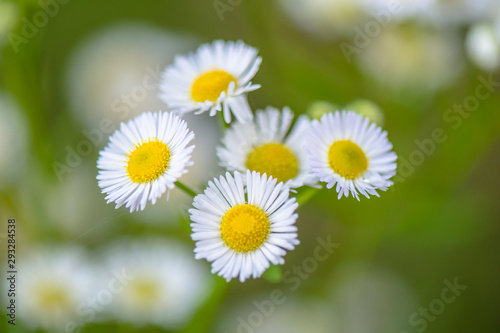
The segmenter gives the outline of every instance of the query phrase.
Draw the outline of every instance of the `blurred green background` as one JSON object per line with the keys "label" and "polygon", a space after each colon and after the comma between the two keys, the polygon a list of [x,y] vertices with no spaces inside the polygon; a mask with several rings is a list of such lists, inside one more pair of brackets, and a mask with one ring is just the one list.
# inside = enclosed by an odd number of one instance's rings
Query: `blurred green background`
{"label": "blurred green background", "polygon": [[[500,80],[500,74],[483,70],[466,55],[465,40],[471,26],[481,20],[436,25],[413,18],[401,21],[393,19],[347,62],[341,43],[355,44],[355,30],[324,36],[303,29],[283,11],[283,1],[105,0],[74,0],[58,4],[57,12],[28,37],[23,33],[27,21],[43,9],[37,1],[24,0],[16,2],[2,1],[2,39],[0,91],[2,114],[0,208],[2,222],[2,254],[6,248],[7,218],[17,220],[17,254],[22,258],[41,245],[81,246],[95,258],[102,256],[102,249],[118,238],[140,239],[155,236],[177,239],[189,248],[195,247],[189,236],[187,208],[190,200],[184,193],[173,191],[169,202],[147,207],[145,212],[131,214],[106,203],[95,179],[97,154],[106,144],[109,133],[100,132],[90,150],[65,172],[56,172],[57,165],[66,163],[70,150],[89,140],[84,131],[98,130],[103,117],[111,119],[114,127],[141,112],[162,107],[153,91],[133,102],[121,119],[115,108],[118,99],[123,107],[123,91],[132,91],[153,68],[165,68],[175,54],[197,49],[198,44],[218,39],[240,40],[259,49],[263,62],[253,81],[263,87],[248,96],[252,109],[289,106],[298,114],[307,112],[316,101],[326,101],[342,107],[358,99],[370,99],[383,110],[387,133],[399,158],[399,173],[394,186],[377,198],[356,200],[350,197],[338,200],[336,191],[322,189],[298,209],[300,246],[286,256],[284,279],[268,277],[243,283],[212,280],[208,294],[179,328],[125,322],[103,312],[100,319],[86,322],[81,332],[251,332],[487,332],[500,330],[500,263],[500,210],[498,190],[500,186],[500,85],[465,116],[449,109],[475,95],[482,79]],[[208,179],[222,173],[214,161],[213,150],[219,136],[217,121],[204,117],[196,136],[212,138],[196,166],[196,175],[185,181],[200,191]],[[412,314],[430,306],[447,285],[442,281],[456,279],[468,288],[424,325],[411,322]],[[306,278],[301,278],[297,289],[286,277],[297,277],[293,266],[302,266],[318,245],[317,237],[329,237],[340,246]],[[287,299],[268,316],[264,315],[261,324],[243,328],[238,318],[247,319],[275,288],[284,292]],[[7,325],[4,314],[0,330],[12,332],[63,332],[57,329],[39,328],[18,309],[16,326]],[[362,20],[350,24],[362,28],[375,18],[367,12]],[[441,128],[446,138],[442,143],[431,140],[435,130]],[[91,41],[110,29],[116,29],[95,43]],[[210,276],[209,264],[202,262],[203,273]],[[18,293],[27,293],[28,286],[19,284]],[[337,20],[336,14],[323,20]],[[397,36],[386,39],[386,32]],[[426,149],[416,142],[426,142]],[[6,305],[6,291],[1,293]]]}

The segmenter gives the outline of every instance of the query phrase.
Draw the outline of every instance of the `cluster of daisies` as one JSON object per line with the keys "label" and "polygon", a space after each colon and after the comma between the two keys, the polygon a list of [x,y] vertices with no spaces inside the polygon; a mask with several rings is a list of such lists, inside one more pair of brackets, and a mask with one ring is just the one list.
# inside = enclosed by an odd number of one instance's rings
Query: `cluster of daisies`
{"label": "cluster of daisies", "polygon": [[176,186],[191,194],[195,194],[178,180],[187,172],[194,147],[190,143],[195,136],[181,117],[184,113],[193,112],[197,114],[207,111],[214,117],[219,111],[228,126],[217,150],[220,164],[229,172],[209,182],[203,194],[195,195],[191,215],[192,239],[196,242],[195,257],[212,262],[212,271],[229,280],[236,277],[242,282],[250,277],[259,278],[271,264],[283,264],[286,250],[293,250],[298,243],[296,221],[298,204],[293,196],[306,187],[320,187],[323,182],[329,189],[335,186],[339,197],[352,195],[359,200],[360,194],[369,197],[387,189],[393,183],[389,180],[396,172],[396,156],[385,132],[367,118],[352,111],[338,111],[324,114],[320,119],[310,120],[305,114],[296,118],[289,108],[278,109],[271,107],[252,113],[246,94],[261,87],[250,81],[258,71],[261,61],[256,49],[241,42],[228,42],[217,40],[210,44],[204,44],[194,53],[176,57],[173,64],[167,67],[162,77],[160,98],[167,104],[168,112],[144,113],[124,124],[111,136],[109,144],[101,151],[97,164],[99,171],[97,178],[108,202],[115,202],[117,208],[124,205],[132,211],[145,209],[148,200],[153,204],[164,194]]}

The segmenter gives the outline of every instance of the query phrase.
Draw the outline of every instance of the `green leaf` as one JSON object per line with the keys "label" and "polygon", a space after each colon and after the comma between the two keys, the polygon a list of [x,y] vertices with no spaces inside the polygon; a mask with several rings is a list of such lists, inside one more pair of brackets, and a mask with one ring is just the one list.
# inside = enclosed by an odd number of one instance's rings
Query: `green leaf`
{"label": "green leaf", "polygon": [[283,278],[283,274],[281,266],[272,265],[263,273],[263,278],[269,282],[273,283],[277,283],[281,282]]}

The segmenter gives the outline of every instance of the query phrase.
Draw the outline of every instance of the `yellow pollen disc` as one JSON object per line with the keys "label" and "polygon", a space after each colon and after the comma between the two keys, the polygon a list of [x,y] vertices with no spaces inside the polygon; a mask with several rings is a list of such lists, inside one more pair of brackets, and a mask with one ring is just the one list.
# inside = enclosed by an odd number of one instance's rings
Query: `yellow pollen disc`
{"label": "yellow pollen disc", "polygon": [[355,143],[349,140],[341,140],[335,142],[330,146],[328,156],[329,154],[329,165],[335,172],[347,179],[354,179],[367,170],[368,166],[368,161],[366,156],[362,149]]}
{"label": "yellow pollen disc", "polygon": [[237,80],[230,74],[223,70],[214,70],[201,75],[197,78],[194,81],[191,88],[191,95],[192,99],[196,102],[203,102],[207,101],[216,102],[220,96],[223,91],[227,92],[229,84],[234,81],[236,85]]}
{"label": "yellow pollen disc", "polygon": [[298,172],[298,162],[294,154],[290,150],[290,149],[279,143],[268,143],[255,148],[248,156],[246,165],[249,170],[258,172],[262,174],[265,173],[269,176],[277,177],[278,182],[285,182],[295,177]]}
{"label": "yellow pollen disc", "polygon": [[129,158],[125,162],[127,163],[126,168],[126,173],[133,182],[140,183],[144,183],[152,181],[158,178],[168,167],[170,158],[170,152],[166,144],[155,138],[140,144],[134,144],[135,148],[130,151],[127,155]]}
{"label": "yellow pollen disc", "polygon": [[38,302],[42,308],[66,308],[68,301],[69,301],[65,291],[60,287],[56,285],[39,285],[36,291]]}
{"label": "yellow pollen disc", "polygon": [[249,252],[255,250],[264,243],[268,236],[270,228],[270,223],[268,217],[262,210],[255,206],[247,204],[240,204],[229,209],[223,217],[221,224],[221,236],[226,245],[238,252]]}
{"label": "yellow pollen disc", "polygon": [[160,294],[160,289],[158,285],[155,281],[142,278],[142,279],[138,278],[131,282],[130,289],[135,300],[136,301],[142,303],[149,303],[156,300]]}

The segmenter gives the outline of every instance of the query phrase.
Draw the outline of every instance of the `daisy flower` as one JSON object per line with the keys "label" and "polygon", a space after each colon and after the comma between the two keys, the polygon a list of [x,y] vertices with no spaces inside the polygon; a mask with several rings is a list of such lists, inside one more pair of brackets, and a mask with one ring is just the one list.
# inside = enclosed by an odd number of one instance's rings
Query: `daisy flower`
{"label": "daisy flower", "polygon": [[[464,62],[461,41],[455,29],[440,30],[434,29],[423,29],[417,25],[395,25],[391,24],[384,28],[376,38],[372,39],[368,47],[354,57],[361,71],[374,80],[400,93],[407,92],[414,96],[425,92],[433,92],[455,83],[464,66]],[[426,68],[425,72],[422,68]]]}
{"label": "daisy flower", "polygon": [[232,112],[238,121],[244,122],[253,118],[246,96],[247,92],[258,89],[260,85],[254,84],[250,81],[256,73],[261,63],[261,57],[257,57],[257,49],[246,45],[242,41],[232,42],[225,42],[221,40],[217,40],[209,44],[202,44],[197,51],[186,56],[180,56],[176,57],[173,64],[166,69],[162,76],[162,80],[160,84],[160,97],[168,106],[173,111],[180,113],[193,112],[200,113],[208,111],[212,117],[219,111],[223,112],[224,120],[230,124]]}
{"label": "daisy flower", "polygon": [[[286,296],[286,301],[268,311],[273,314],[265,318],[265,320],[259,321],[252,319],[259,317],[252,315],[255,313],[257,304],[251,301],[258,299],[269,299],[269,293],[256,294],[254,291],[247,299],[235,304],[221,314],[222,319],[218,321],[215,332],[240,332],[263,333],[293,333],[316,332],[324,333],[327,332],[345,332],[349,333],[358,332],[367,332],[367,330],[362,331],[351,330],[347,331],[339,324],[340,320],[337,309],[332,306],[329,302],[315,297],[314,298],[301,296],[295,294]],[[238,321],[234,320],[238,317]]]}
{"label": "daisy flower", "polygon": [[178,329],[186,324],[209,295],[213,284],[213,276],[206,274],[200,262],[193,261],[191,249],[183,244],[173,239],[149,237],[140,239],[121,239],[112,243],[104,252],[106,271],[123,268],[131,278],[119,293],[114,294],[108,308],[111,318],[124,322],[132,323],[138,326],[153,324],[169,329]]}
{"label": "daisy flower", "polygon": [[56,332],[64,331],[68,324],[73,323],[81,325],[83,318],[79,315],[83,305],[89,297],[94,296],[99,282],[96,278],[97,270],[89,260],[83,249],[70,246],[36,246],[21,258],[19,270],[19,285],[23,287],[18,294],[19,316],[28,327],[33,329],[41,327],[51,332]]}
{"label": "daisy flower", "polygon": [[335,39],[341,37],[349,38],[354,36],[355,28],[365,24],[366,20],[370,18],[369,12],[367,13],[363,4],[364,0],[310,0],[306,1],[300,0],[278,0],[277,2],[286,15],[301,29],[323,39]]}
{"label": "daisy flower", "polygon": [[284,263],[283,257],[287,250],[292,250],[299,244],[295,222],[298,216],[295,211],[298,206],[294,198],[289,198],[289,189],[282,183],[277,183],[277,179],[246,170],[246,187],[239,171],[234,173],[234,177],[228,172],[223,176],[210,182],[204,193],[196,196],[193,203],[194,208],[189,210],[191,215],[192,239],[196,242],[195,255],[196,260],[204,258],[212,263],[212,273],[217,273],[228,281],[238,276],[241,283],[250,277],[257,278],[261,276],[271,263],[275,265]]}
{"label": "daisy flower", "polygon": [[125,204],[131,212],[144,209],[148,200],[154,205],[157,200],[167,189],[173,189],[178,178],[187,172],[186,167],[192,165],[190,159],[194,146],[187,146],[194,137],[194,133],[189,130],[185,122],[176,115],[166,112],[148,113],[142,114],[126,123],[122,123],[119,130],[115,131],[111,137],[108,145],[101,151],[97,164],[99,171],[97,178],[98,184],[107,195],[105,199],[109,202],[115,202],[117,208]]}
{"label": "daisy flower", "polygon": [[377,190],[385,190],[394,183],[389,180],[396,172],[396,155],[392,150],[392,145],[387,138],[387,133],[373,123],[369,123],[369,119],[352,111],[337,112],[325,114],[320,121],[314,120],[308,135],[306,148],[309,154],[312,172],[316,174],[320,180],[327,183],[327,188],[331,188],[336,184],[339,199],[344,195],[349,197],[349,192],[359,200],[358,191],[369,199],[369,195],[378,195]]}
{"label": "daisy flower", "polygon": [[421,0],[417,1],[411,0],[400,0],[396,7],[392,1],[393,0],[365,0],[361,2],[365,8],[365,10],[370,13],[378,13],[379,17],[387,14],[390,20],[394,19],[398,20],[402,20],[414,18],[419,18],[421,19],[426,16],[430,12],[437,9],[436,8],[438,0]]}
{"label": "daisy flower", "polygon": [[223,145],[216,150],[220,161],[220,165],[231,171],[235,170],[243,172],[247,170],[254,171],[271,176],[279,182],[286,182],[289,187],[299,187],[305,184],[310,185],[316,184],[317,178],[309,172],[309,166],[307,154],[303,146],[310,124],[306,116],[300,116],[291,130],[293,118],[293,112],[286,106],[281,112],[273,107],[267,107],[264,111],[260,110],[256,112],[256,120],[248,123],[235,123],[228,129],[222,141]]}

